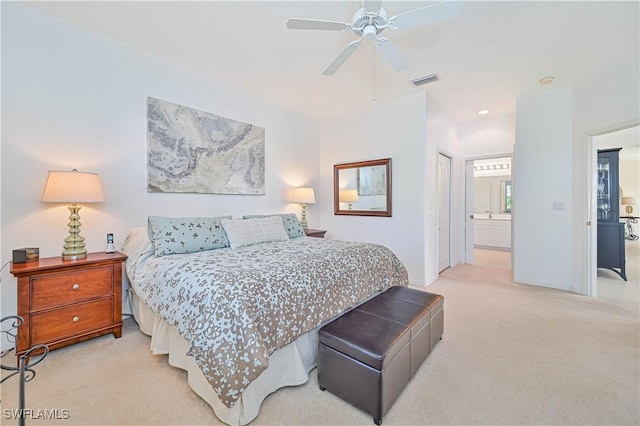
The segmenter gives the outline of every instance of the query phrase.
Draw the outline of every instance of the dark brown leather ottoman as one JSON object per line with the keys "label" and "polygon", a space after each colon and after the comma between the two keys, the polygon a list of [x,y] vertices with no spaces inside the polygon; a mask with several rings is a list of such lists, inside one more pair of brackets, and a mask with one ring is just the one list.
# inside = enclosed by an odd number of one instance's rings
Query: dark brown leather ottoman
{"label": "dark brown leather ottoman", "polygon": [[429,326],[430,331],[429,348],[431,351],[442,338],[444,330],[444,297],[438,294],[421,291],[405,287],[392,287],[381,295],[421,305],[429,309],[430,313]]}
{"label": "dark brown leather ottoman", "polygon": [[410,366],[412,377],[429,354],[431,349],[430,338],[430,307],[419,304],[408,302],[383,293],[385,297],[377,297],[370,300],[357,308],[357,309],[400,323],[409,329],[410,333],[410,345],[411,359]]}
{"label": "dark brown leather ottoman", "polygon": [[373,416],[376,424],[380,425],[383,417],[409,381],[411,376],[410,363],[409,330],[402,324],[355,309],[347,313],[321,328],[318,352],[318,380],[321,391],[327,389],[344,400]]}
{"label": "dark brown leather ottoman", "polygon": [[[384,416],[426,358],[437,341],[442,337],[443,321],[443,296],[406,288],[394,287],[370,300],[321,328],[319,334],[318,363],[318,380],[321,391],[326,389],[353,405],[372,415],[376,424],[380,425]],[[431,327],[432,318],[436,323]]]}

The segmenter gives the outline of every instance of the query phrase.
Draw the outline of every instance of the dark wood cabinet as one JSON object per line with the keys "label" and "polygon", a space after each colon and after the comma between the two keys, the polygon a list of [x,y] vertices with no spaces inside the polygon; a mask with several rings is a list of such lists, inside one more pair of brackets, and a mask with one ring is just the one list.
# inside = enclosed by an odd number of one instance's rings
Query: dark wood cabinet
{"label": "dark wood cabinet", "polygon": [[619,189],[619,153],[621,148],[598,150],[597,171],[597,216],[598,220],[597,233],[597,268],[604,268],[614,271],[626,281],[624,234],[624,224],[620,222],[619,213],[620,200]]}
{"label": "dark wood cabinet", "polygon": [[122,332],[121,296],[122,266],[127,257],[123,253],[88,253],[87,258],[76,260],[64,260],[60,257],[44,258],[31,262],[11,264],[11,273],[17,278],[18,294],[17,312],[24,320],[23,326],[18,329],[18,338],[16,344],[16,354],[19,356],[36,344],[46,344],[51,350],[112,332],[116,338],[120,337]]}

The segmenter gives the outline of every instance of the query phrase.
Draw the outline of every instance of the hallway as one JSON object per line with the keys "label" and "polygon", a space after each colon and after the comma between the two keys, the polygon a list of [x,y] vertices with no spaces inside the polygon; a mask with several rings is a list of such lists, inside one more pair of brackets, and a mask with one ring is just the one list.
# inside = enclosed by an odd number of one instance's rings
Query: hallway
{"label": "hallway", "polygon": [[479,248],[474,248],[474,265],[478,266],[512,270],[511,259],[511,252],[504,250],[487,249]]}

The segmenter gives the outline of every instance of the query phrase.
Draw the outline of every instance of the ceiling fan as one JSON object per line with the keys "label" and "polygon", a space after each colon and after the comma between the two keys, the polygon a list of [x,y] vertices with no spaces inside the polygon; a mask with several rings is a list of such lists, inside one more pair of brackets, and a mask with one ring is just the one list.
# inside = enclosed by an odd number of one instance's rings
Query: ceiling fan
{"label": "ceiling fan", "polygon": [[385,29],[395,30],[412,26],[445,20],[454,17],[462,6],[462,2],[448,0],[399,14],[389,18],[385,9],[381,7],[383,0],[364,0],[364,6],[355,12],[350,23],[309,19],[291,18],[287,21],[287,28],[292,29],[340,31],[352,31],[360,38],[348,44],[345,48],[331,63],[324,71],[323,75],[333,75],[355,51],[362,41],[370,39],[375,40],[375,46],[396,71],[400,71],[408,67],[409,62],[388,38],[377,36]]}

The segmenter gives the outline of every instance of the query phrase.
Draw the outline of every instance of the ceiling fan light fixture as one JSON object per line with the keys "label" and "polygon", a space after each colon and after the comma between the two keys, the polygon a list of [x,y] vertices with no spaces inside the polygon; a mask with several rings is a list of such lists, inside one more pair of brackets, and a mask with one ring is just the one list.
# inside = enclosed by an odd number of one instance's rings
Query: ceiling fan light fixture
{"label": "ceiling fan light fixture", "polygon": [[439,76],[438,75],[434,73],[429,75],[412,80],[411,81],[412,84],[417,87],[426,84],[438,81],[439,80]]}
{"label": "ceiling fan light fixture", "polygon": [[375,39],[377,48],[393,68],[397,71],[401,71],[409,67],[409,62],[387,37],[377,37],[385,29],[395,30],[416,25],[437,22],[456,17],[463,2],[447,0],[398,14],[389,18],[385,9],[381,7],[383,0],[364,0],[364,6],[357,10],[352,17],[351,23],[301,18],[288,18],[286,25],[288,29],[307,30],[351,31],[361,38],[349,44],[324,71],[323,75],[332,75],[339,69],[353,52],[362,39]]}
{"label": "ceiling fan light fixture", "polygon": [[362,38],[365,39],[374,39],[376,38],[377,32],[376,27],[372,25],[368,25],[363,29],[362,34]]}
{"label": "ceiling fan light fixture", "polygon": [[362,36],[364,31],[368,27],[373,27],[376,35],[383,31],[387,26],[387,14],[383,7],[376,13],[367,12],[364,8],[361,8],[355,12],[352,18],[351,28],[356,35]]}

